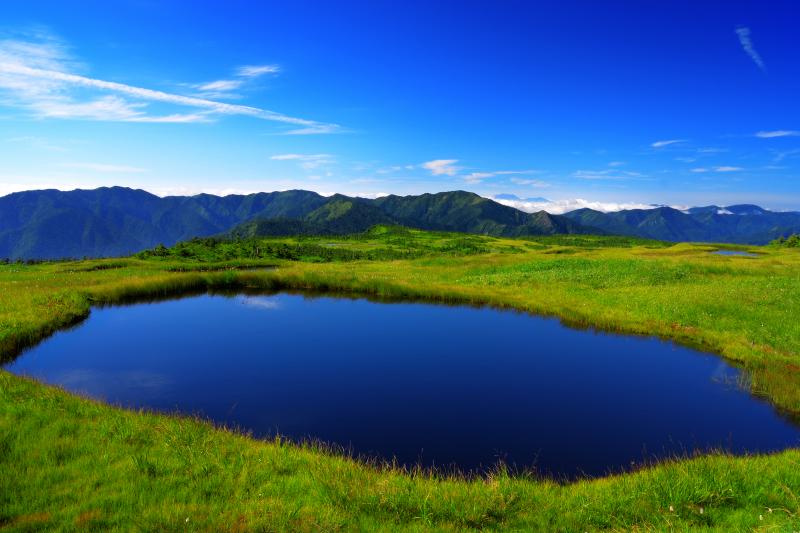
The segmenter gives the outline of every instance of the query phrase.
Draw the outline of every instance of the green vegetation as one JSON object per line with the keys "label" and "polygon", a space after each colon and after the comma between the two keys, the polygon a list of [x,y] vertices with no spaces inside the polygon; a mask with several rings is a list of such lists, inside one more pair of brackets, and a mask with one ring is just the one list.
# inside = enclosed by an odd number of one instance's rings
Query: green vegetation
{"label": "green vegetation", "polygon": [[800,234],[793,234],[786,238],[782,237],[771,242],[770,245],[791,248],[800,248]]}
{"label": "green vegetation", "polygon": [[523,253],[530,250],[544,250],[551,246],[561,246],[551,249],[551,253],[567,253],[571,251],[568,247],[578,247],[583,250],[611,247],[647,246],[653,248],[669,247],[673,244],[633,237],[615,236],[568,235],[539,236],[513,240],[491,239],[469,234],[426,231],[391,225],[375,225],[364,232],[333,237],[329,236],[299,235],[268,238],[251,236],[235,236],[231,238],[197,238],[182,242],[170,248],[160,245],[153,249],[140,252],[134,256],[140,259],[193,262],[212,262],[242,260],[284,259],[311,262],[412,259],[428,256],[458,256],[494,253]]}
{"label": "green vegetation", "polygon": [[[471,480],[358,463],[320,448],[251,440],[194,420],[125,411],[80,398],[0,371],[0,525],[15,531],[80,528],[325,530],[404,529],[630,530],[709,529],[721,531],[756,529],[788,531],[800,529],[800,451],[740,458],[719,455],[676,460],[628,474],[561,485],[499,470],[489,477]],[[128,259],[0,265],[0,349],[6,359],[55,330],[84,318],[95,305],[209,290],[301,289],[346,291],[384,297],[422,298],[439,301],[487,304],[558,316],[568,322],[630,333],[656,334],[719,353],[749,370],[753,389],[790,414],[800,411],[800,250],[786,247],[750,247],[759,257],[711,255],[716,246],[661,243],[630,238],[571,235],[509,239],[437,233],[382,226],[362,234],[343,237],[287,237],[232,240],[198,239],[169,249],[159,248]]]}
{"label": "green vegetation", "polygon": [[183,242],[171,248],[161,246],[135,254],[138,259],[178,260],[194,262],[213,262],[244,259],[285,259],[294,261],[323,262],[337,261],[410,259],[433,255],[442,256],[457,256],[494,252],[523,252],[527,246],[521,242],[515,246],[506,242],[465,234],[428,232],[397,226],[374,226],[365,232],[336,237],[316,236],[289,236],[281,238],[248,237],[231,239],[213,238],[199,238]]}

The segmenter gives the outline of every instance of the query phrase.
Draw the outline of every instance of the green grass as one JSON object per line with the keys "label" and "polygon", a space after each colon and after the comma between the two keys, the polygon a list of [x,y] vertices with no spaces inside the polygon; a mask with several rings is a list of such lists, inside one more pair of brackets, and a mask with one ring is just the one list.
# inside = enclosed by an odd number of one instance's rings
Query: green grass
{"label": "green grass", "polygon": [[[501,468],[489,477],[470,480],[359,463],[325,449],[278,442],[259,442],[191,419],[125,411],[88,400],[0,371],[0,525],[12,531],[94,529],[419,530],[501,529],[582,531],[595,530],[800,530],[800,449],[767,456],[735,457],[716,455],[670,461],[633,473],[566,484],[509,474]],[[748,247],[761,255],[757,258],[712,255],[713,245],[674,245],[633,239],[587,236],[504,239],[379,228],[365,234],[343,238],[288,238],[233,242],[197,241],[166,251],[124,259],[0,266],[0,352],[7,359],[57,329],[85,318],[92,306],[210,290],[250,290],[297,289],[346,291],[388,298],[423,298],[435,301],[487,304],[558,316],[567,322],[629,333],[655,334],[719,353],[749,371],[754,391],[789,413],[800,414],[800,250],[783,247]],[[284,248],[315,253],[280,257]],[[320,249],[338,250],[327,256]]]}

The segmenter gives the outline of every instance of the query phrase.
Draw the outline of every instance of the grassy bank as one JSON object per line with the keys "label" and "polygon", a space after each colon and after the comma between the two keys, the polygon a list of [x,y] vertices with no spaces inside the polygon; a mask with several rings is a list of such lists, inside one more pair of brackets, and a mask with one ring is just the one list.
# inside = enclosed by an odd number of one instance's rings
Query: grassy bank
{"label": "grassy bank", "polygon": [[[797,450],[766,457],[711,456],[663,464],[638,473],[563,485],[499,473],[487,479],[470,481],[376,469],[318,451],[275,442],[263,443],[214,429],[197,421],[121,411],[0,372],[0,523],[21,530],[57,525],[66,529],[94,524],[99,530],[134,524],[144,529],[244,527],[270,529],[507,528],[568,530],[706,527],[727,530],[758,527],[800,530],[800,471]],[[800,410],[800,252],[784,248],[755,248],[758,258],[713,255],[713,246],[660,243],[616,238],[564,237],[518,240],[387,230],[348,238],[274,239],[233,243],[197,242],[128,259],[0,266],[0,349],[6,360],[53,331],[88,316],[91,306],[205,290],[257,290],[285,288],[350,291],[373,295],[495,305],[559,316],[567,322],[624,332],[660,335],[722,354],[749,370],[755,391],[790,413]]]}
{"label": "grassy bank", "polygon": [[299,530],[407,529],[412,530],[479,528],[580,531],[605,529],[710,527],[724,532],[761,527],[790,532],[800,513],[800,452],[792,451],[769,457],[738,458],[711,456],[664,464],[635,474],[564,485],[507,476],[501,472],[482,480],[466,481],[374,468],[314,450],[276,442],[262,443],[219,430],[193,420],[122,411],[0,373],[0,471],[0,522],[15,531],[36,530],[43,527],[158,530],[191,529],[215,530],[230,529]]}

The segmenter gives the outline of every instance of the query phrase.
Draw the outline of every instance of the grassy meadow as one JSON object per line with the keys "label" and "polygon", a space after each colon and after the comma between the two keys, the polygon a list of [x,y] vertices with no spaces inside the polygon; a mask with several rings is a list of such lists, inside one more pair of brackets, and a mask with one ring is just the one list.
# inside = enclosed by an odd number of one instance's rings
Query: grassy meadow
{"label": "grassy meadow", "polygon": [[[0,529],[31,531],[44,529],[241,530],[442,530],[487,529],[583,531],[600,530],[800,530],[800,449],[767,456],[731,457],[724,454],[679,458],[632,473],[566,483],[507,473],[501,466],[491,475],[474,479],[360,463],[322,448],[275,441],[257,441],[193,419],[127,411],[94,402],[0,371]],[[764,397],[791,418],[800,415],[800,248],[723,246],[754,251],[757,257],[715,255],[716,245],[676,244],[621,237],[562,236],[510,239],[378,227],[365,234],[342,237],[296,237],[226,241],[199,238],[169,249],[159,248],[130,258],[0,265],[0,354],[5,361],[54,331],[84,319],[93,306],[160,298],[198,291],[295,289],[351,292],[379,298],[399,298],[497,306],[556,316],[571,325],[635,334],[657,335],[722,355],[746,370],[753,393]]]}

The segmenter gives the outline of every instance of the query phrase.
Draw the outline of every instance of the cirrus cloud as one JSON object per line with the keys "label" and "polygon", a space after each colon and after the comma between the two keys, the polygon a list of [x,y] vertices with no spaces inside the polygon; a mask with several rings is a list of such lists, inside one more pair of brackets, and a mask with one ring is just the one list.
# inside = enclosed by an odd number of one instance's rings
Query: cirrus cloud
{"label": "cirrus cloud", "polygon": [[333,163],[334,157],[329,154],[305,154],[290,153],[286,154],[280,154],[271,156],[269,159],[279,161],[294,161],[298,162],[299,166],[304,169],[309,170]]}
{"label": "cirrus cloud", "polygon": [[741,47],[744,51],[763,72],[767,69],[761,57],[754,47],[751,38],[750,39],[751,31],[749,27],[738,27],[735,31],[739,39]]}
{"label": "cirrus cloud", "polygon": [[445,175],[450,176],[456,175],[461,169],[460,167],[456,166],[458,159],[440,159],[426,162],[421,164],[422,167],[430,171],[432,175],[437,176]]}
{"label": "cirrus cloud", "polygon": [[756,137],[761,138],[776,138],[783,137],[800,136],[800,131],[794,130],[775,130],[771,131],[760,131],[755,134]]}
{"label": "cirrus cloud", "polygon": [[669,140],[661,140],[651,143],[651,147],[656,149],[665,147],[676,144],[688,142],[684,139],[671,139]]}
{"label": "cirrus cloud", "polygon": [[[538,174],[540,171],[532,170],[523,170],[519,171],[501,170],[502,171],[473,172],[465,176],[464,178],[467,183],[474,184],[481,183],[483,180],[495,177],[506,176],[518,176],[523,175]],[[511,178],[511,181],[516,183],[519,178]],[[537,180],[529,180],[531,185]],[[537,183],[543,183],[542,181]]]}
{"label": "cirrus cloud", "polygon": [[[257,107],[227,103],[196,96],[189,96],[85,76],[75,73],[79,65],[67,51],[67,47],[54,38],[40,35],[37,40],[0,39],[0,93],[5,104],[23,108],[42,118],[50,118],[142,122],[207,122],[220,115],[238,115],[285,124],[295,128],[284,133],[293,134],[330,133],[341,131],[338,125],[288,115]],[[174,113],[162,115],[153,115],[147,112],[150,101],[193,109],[191,113]],[[207,89],[227,90],[236,85],[236,80],[218,80],[201,85]],[[264,67],[246,67],[243,72],[251,77],[266,72]]]}
{"label": "cirrus cloud", "polygon": [[717,166],[709,168],[705,167],[692,168],[690,171],[694,173],[719,172],[735,172],[745,170],[741,167],[731,166]]}
{"label": "cirrus cloud", "polygon": [[274,74],[279,72],[280,70],[279,66],[275,65],[248,65],[246,66],[242,66],[237,69],[237,75],[241,77],[252,78],[259,77],[265,74]]}

